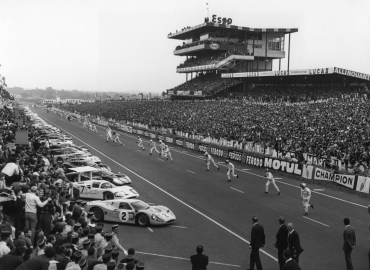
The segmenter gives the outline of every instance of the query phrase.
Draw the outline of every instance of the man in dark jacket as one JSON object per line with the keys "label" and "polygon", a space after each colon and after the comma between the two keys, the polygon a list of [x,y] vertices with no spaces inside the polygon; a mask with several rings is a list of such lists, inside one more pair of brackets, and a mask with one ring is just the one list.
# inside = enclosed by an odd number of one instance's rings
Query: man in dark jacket
{"label": "man in dark jacket", "polygon": [[289,250],[285,250],[283,253],[284,258],[285,260],[285,264],[282,269],[283,270],[301,270],[301,269],[298,265],[296,261],[292,259],[291,252]]}
{"label": "man in dark jacket", "polygon": [[196,255],[192,255],[190,258],[192,266],[192,270],[206,270],[209,260],[208,261],[208,256],[202,254],[203,252],[203,246],[199,245],[196,249],[197,254]]}
{"label": "man in dark jacket", "polygon": [[58,249],[58,254],[55,259],[57,262],[58,260],[57,266],[57,270],[65,270],[66,267],[69,262],[71,262],[71,260],[67,257],[65,253],[66,249],[66,246],[64,245],[60,245]]}
{"label": "man in dark jacket", "polygon": [[276,235],[276,241],[275,246],[278,250],[278,260],[280,268],[280,270],[282,269],[285,263],[285,259],[284,258],[283,253],[288,247],[288,236],[289,232],[286,225],[285,226],[285,221],[284,217],[281,216],[279,219],[279,224],[280,226],[278,231]]}
{"label": "man in dark jacket", "polygon": [[23,263],[23,259],[22,258],[25,252],[25,250],[23,247],[19,246],[9,253],[5,255],[0,258],[0,269],[13,270],[14,270],[20,265]]}
{"label": "man in dark jacket", "polygon": [[288,223],[288,225],[287,227],[289,232],[288,243],[288,248],[292,255],[292,259],[295,260],[299,265],[299,258],[300,254],[304,251],[300,244],[300,240],[298,232],[294,230],[294,226],[293,223]]}
{"label": "man in dark jacket", "polygon": [[252,219],[253,225],[251,235],[250,247],[248,248],[252,249],[250,256],[250,268],[248,268],[248,270],[252,270],[254,269],[254,265],[256,265],[257,269],[258,270],[262,270],[262,266],[259,254],[259,249],[265,246],[265,240],[264,227],[259,224],[258,223],[258,219],[255,215]]}
{"label": "man in dark jacket", "polygon": [[343,233],[343,239],[344,241],[343,246],[343,250],[345,254],[345,258],[347,270],[353,270],[351,255],[352,250],[355,248],[356,244],[356,238],[354,229],[350,226],[350,220],[347,218],[345,218],[344,221],[345,229]]}

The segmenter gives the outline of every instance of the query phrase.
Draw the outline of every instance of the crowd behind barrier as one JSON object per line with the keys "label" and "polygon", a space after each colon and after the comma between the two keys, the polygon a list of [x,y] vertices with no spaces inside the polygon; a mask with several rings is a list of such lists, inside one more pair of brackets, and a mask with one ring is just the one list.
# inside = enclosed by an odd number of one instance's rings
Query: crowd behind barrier
{"label": "crowd behind barrier", "polygon": [[208,94],[211,94],[216,92],[222,90],[230,85],[237,83],[239,81],[235,79],[227,80],[221,79],[219,74],[213,73],[214,72],[209,72],[207,73],[200,73],[194,78],[174,88],[173,88],[169,90],[178,91],[202,91]]}
{"label": "crowd behind barrier", "polygon": [[[214,139],[197,135],[182,132],[178,132],[171,129],[159,129],[151,128],[145,124],[137,123],[133,121],[124,121],[116,122],[110,119],[110,121],[89,117],[90,121],[105,127],[109,126],[128,133],[147,137],[151,139],[164,141],[164,142],[197,151],[209,153],[216,156],[236,161],[241,163],[263,168],[269,168],[278,171],[303,177],[303,178],[321,181],[329,181],[356,191],[369,194],[370,176],[367,165],[362,163],[348,164],[334,156],[318,157],[311,153],[300,153],[289,150],[278,150],[248,141],[240,142],[234,140],[230,141],[223,139]],[[72,114],[77,118],[84,117],[77,114]],[[69,112],[63,112],[66,116]]]}
{"label": "crowd behind barrier", "polygon": [[[244,42],[237,40],[233,41],[235,40],[220,39],[218,40],[214,38],[209,38],[207,39],[194,41],[190,43],[186,43],[184,42],[183,44],[176,47],[176,50],[180,50],[182,49],[200,45],[205,44],[214,44],[223,45],[240,46],[244,46]],[[248,51],[246,54],[246,55],[250,55]]]}
{"label": "crowd behind barrier", "polygon": [[[23,270],[44,269],[59,270],[116,269],[120,263],[123,268],[118,269],[144,269],[145,264],[139,261],[133,248],[126,250],[119,242],[118,236],[119,226],[114,224],[99,224],[93,212],[88,212],[84,209],[87,202],[79,199],[79,192],[68,180],[62,163],[56,162],[51,153],[49,140],[42,140],[41,134],[51,133],[61,135],[60,131],[55,133],[49,129],[41,131],[34,126],[30,116],[25,113],[13,104],[8,104],[0,109],[0,196],[0,269],[9,270]],[[26,136],[20,144],[18,133]],[[37,122],[43,126],[47,124],[38,118]],[[65,116],[62,112],[58,111],[59,116]]]}

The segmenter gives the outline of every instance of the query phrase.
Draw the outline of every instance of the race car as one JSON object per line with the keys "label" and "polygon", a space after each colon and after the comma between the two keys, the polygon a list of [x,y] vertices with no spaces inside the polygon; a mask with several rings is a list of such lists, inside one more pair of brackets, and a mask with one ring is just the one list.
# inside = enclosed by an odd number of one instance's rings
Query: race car
{"label": "race car", "polygon": [[101,180],[87,180],[89,181],[76,182],[72,183],[74,188],[77,188],[79,191],[79,198],[86,198],[98,200],[109,200],[125,198],[138,198],[139,196],[138,192],[131,187],[125,186],[118,187],[107,181]]}
{"label": "race car", "polygon": [[99,222],[106,221],[110,221],[123,223],[134,224],[141,226],[164,225],[174,223],[176,220],[174,213],[168,208],[164,206],[153,204],[148,204],[140,200],[134,199],[125,199],[121,199],[98,201],[94,201],[88,202],[85,208],[87,212],[93,212],[95,217]]}
{"label": "race car", "polygon": [[60,149],[56,149],[49,152],[52,157],[54,162],[58,162],[61,163],[68,159],[71,160],[72,158],[79,157],[79,155],[81,155],[85,154],[85,152],[77,150],[77,149],[74,150],[70,148],[62,148]]}
{"label": "race car", "polygon": [[[112,183],[117,186],[128,185],[126,184],[131,184],[131,180],[127,175],[119,173],[117,174],[111,172],[109,166],[104,164],[97,164],[93,162],[89,161],[85,162],[77,161],[71,161],[63,163],[63,165],[66,171],[71,168],[74,168],[82,166],[89,166],[94,168],[98,170],[92,172],[92,176],[96,179],[100,179],[108,181]],[[80,176],[81,181],[89,180],[90,176],[88,172],[84,172],[86,173],[81,173]],[[70,177],[71,181],[75,181],[76,183],[78,176],[76,175],[72,175],[74,176]]]}

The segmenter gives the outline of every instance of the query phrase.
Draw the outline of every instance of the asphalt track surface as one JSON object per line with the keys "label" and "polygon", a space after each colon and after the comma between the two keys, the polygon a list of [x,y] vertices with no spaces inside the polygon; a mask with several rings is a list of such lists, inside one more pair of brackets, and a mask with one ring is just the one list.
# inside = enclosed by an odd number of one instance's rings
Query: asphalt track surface
{"label": "asphalt track surface", "polygon": [[[47,114],[45,110],[36,107],[35,112],[55,126],[71,134],[76,145],[86,146],[115,172],[125,173],[131,178],[133,187],[139,192],[141,200],[168,206],[175,214],[178,220],[171,226],[143,228],[129,225],[120,225],[119,241],[125,248],[134,247],[137,252],[137,258],[145,263],[148,269],[190,269],[189,255],[195,254],[196,245],[204,245],[204,254],[209,256],[210,263],[208,269],[246,269],[249,265],[249,243],[252,226],[251,216],[258,216],[260,224],[264,226],[266,237],[266,246],[259,252],[264,270],[279,269],[277,261],[277,251],[274,247],[275,239],[278,228],[278,219],[282,214],[288,222],[293,222],[296,230],[299,234],[304,251],[300,257],[300,268],[305,269],[346,269],[343,250],[343,218],[348,217],[356,231],[357,245],[352,254],[354,269],[368,269],[369,233],[369,215],[367,211],[368,200],[351,195],[328,190],[312,193],[311,202],[315,206],[315,210],[310,209],[308,217],[303,217],[304,210],[300,198],[299,182],[286,176],[276,181],[281,193],[279,197],[271,184],[269,194],[264,194],[266,180],[262,169],[234,162],[240,179],[232,178],[232,182],[226,182],[226,167],[220,164],[220,172],[211,164],[210,171],[206,172],[206,165],[202,153],[179,147],[171,147],[174,163],[161,160],[157,154],[149,155],[149,145],[144,141],[145,151],[140,150],[135,135],[120,132],[123,146],[105,141],[105,129],[98,126],[99,134],[95,134],[82,128],[76,121],[69,122],[53,114]],[[216,163],[225,161],[214,156]],[[111,224],[107,223],[104,228],[109,231]],[[321,187],[309,186],[312,190]]]}

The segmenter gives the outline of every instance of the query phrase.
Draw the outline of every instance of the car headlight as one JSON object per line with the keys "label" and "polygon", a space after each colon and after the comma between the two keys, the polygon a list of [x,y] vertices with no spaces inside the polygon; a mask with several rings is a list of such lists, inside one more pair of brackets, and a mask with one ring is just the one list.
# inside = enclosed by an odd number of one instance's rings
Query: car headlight
{"label": "car headlight", "polygon": [[130,189],[131,192],[135,194],[139,194],[138,193],[136,190],[132,189]]}
{"label": "car headlight", "polygon": [[158,222],[163,222],[165,221],[157,216],[158,215],[153,214],[152,217],[152,219]]}
{"label": "car headlight", "polygon": [[113,196],[118,197],[124,197],[126,194],[122,192],[117,192],[113,194],[115,195]]}

